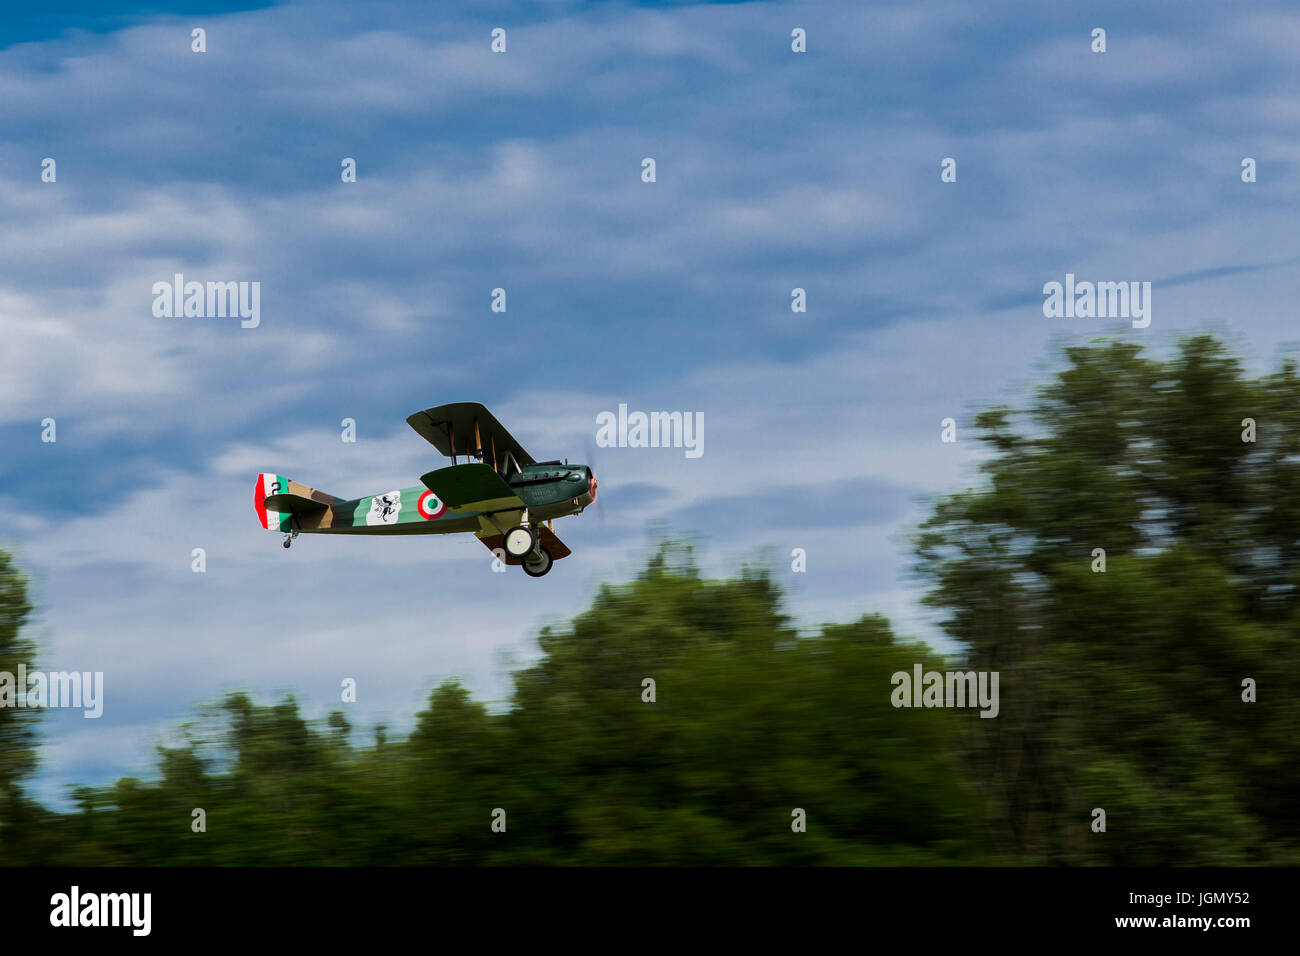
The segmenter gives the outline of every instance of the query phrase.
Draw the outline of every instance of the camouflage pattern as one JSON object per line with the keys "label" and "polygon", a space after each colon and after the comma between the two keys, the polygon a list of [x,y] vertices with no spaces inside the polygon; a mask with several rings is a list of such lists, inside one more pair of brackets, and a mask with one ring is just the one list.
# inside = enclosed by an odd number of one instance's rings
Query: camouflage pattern
{"label": "camouflage pattern", "polygon": [[[472,533],[510,565],[521,562],[503,552],[503,532],[523,521],[525,509],[538,544],[556,561],[572,553],[544,523],[563,516],[581,513],[596,497],[596,479],[587,465],[537,461],[478,403],[454,403],[418,412],[407,420],[418,433],[454,461],[452,465],[423,474],[422,485],[351,499],[342,499],[277,474],[259,473],[254,490],[255,509],[263,528],[286,534],[285,547],[297,533],[402,534]],[[550,570],[543,553],[534,550],[524,568],[535,577]],[[461,454],[469,456],[463,464],[455,460]]]}

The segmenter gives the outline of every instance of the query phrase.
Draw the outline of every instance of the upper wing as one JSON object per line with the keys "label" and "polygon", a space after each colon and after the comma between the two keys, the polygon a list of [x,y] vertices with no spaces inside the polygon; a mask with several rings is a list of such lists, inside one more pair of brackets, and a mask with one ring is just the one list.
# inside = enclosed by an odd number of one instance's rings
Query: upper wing
{"label": "upper wing", "polygon": [[524,503],[504,480],[490,465],[478,463],[465,463],[446,467],[424,474],[420,480],[441,499],[449,508],[461,510],[495,511],[525,507]]}
{"label": "upper wing", "polygon": [[497,470],[504,470],[507,452],[521,465],[534,464],[534,459],[481,403],[463,402],[444,405],[414,413],[407,418],[408,425],[448,457],[461,455],[473,456],[480,451],[482,462],[502,466]]}

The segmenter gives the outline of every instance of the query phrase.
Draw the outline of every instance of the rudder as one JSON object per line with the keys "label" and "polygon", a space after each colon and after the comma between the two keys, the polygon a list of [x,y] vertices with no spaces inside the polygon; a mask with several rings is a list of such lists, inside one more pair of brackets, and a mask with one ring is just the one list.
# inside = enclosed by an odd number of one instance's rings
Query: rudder
{"label": "rudder", "polygon": [[303,514],[325,509],[343,500],[280,475],[264,473],[259,475],[255,486],[254,503],[262,528],[273,531],[291,531],[291,519],[294,514]]}

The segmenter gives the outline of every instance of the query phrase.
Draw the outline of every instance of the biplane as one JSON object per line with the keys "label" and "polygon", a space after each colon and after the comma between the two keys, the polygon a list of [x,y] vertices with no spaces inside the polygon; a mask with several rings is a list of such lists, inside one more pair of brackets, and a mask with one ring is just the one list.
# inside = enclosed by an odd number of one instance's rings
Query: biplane
{"label": "biplane", "polygon": [[368,534],[386,535],[472,533],[508,565],[521,565],[525,573],[536,578],[548,573],[553,563],[571,554],[550,527],[555,518],[580,513],[597,499],[597,481],[590,467],[556,460],[537,462],[481,403],[462,402],[444,405],[414,413],[406,419],[413,429],[453,463],[420,476],[421,485],[354,499],[339,498],[276,474],[259,474],[253,500],[263,528],[285,534],[283,545],[287,549],[299,533]]}

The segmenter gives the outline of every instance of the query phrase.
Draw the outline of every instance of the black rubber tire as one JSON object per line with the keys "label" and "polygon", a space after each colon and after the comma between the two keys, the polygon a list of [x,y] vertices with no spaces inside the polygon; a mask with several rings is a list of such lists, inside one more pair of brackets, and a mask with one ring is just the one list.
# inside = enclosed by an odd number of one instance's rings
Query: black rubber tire
{"label": "black rubber tire", "polygon": [[522,567],[525,573],[532,577],[542,577],[548,573],[553,565],[554,561],[549,551],[543,546],[538,549],[544,559],[544,564],[540,570],[533,570],[529,568],[528,559],[531,555],[525,557],[522,561]]}

